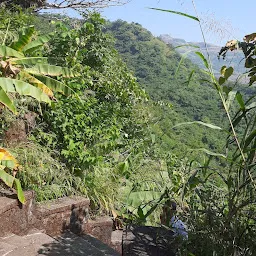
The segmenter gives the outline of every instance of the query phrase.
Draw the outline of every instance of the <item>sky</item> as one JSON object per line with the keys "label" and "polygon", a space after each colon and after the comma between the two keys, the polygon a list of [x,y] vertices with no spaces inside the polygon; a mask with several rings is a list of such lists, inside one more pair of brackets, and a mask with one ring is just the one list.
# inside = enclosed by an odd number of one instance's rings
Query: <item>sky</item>
{"label": "sky", "polygon": [[[153,35],[157,36],[161,34],[168,34],[175,38],[182,38],[189,42],[198,41],[203,41],[202,36],[198,22],[185,17],[170,13],[157,11],[148,9],[147,7],[151,7],[177,11],[186,13],[195,16],[195,12],[191,0],[131,0],[131,2],[123,6],[105,8],[102,14],[105,18],[112,21],[120,19],[130,22],[135,22],[139,23],[144,27],[151,31]],[[198,0],[194,0],[198,14],[201,19],[207,42],[220,45],[229,40],[234,39],[242,40],[244,35],[256,32],[255,21],[255,16],[256,4],[255,0]]]}
{"label": "sky", "polygon": [[[148,7],[158,8],[183,12],[196,17],[196,14],[192,4],[192,0],[130,0],[130,2],[123,6],[115,6],[103,9],[102,10],[102,15],[107,19],[113,21],[120,19],[130,22],[135,22],[140,24],[151,32],[154,36],[158,36],[161,34],[169,34],[171,37],[184,39],[188,42],[201,42],[203,39],[198,22],[189,18],[175,14],[148,9]],[[198,15],[202,21],[202,25],[207,42],[223,46],[228,40],[235,39],[242,41],[244,35],[250,34],[256,32],[255,21],[256,0],[194,0]],[[74,11],[69,10],[68,13],[71,16],[77,16]]]}

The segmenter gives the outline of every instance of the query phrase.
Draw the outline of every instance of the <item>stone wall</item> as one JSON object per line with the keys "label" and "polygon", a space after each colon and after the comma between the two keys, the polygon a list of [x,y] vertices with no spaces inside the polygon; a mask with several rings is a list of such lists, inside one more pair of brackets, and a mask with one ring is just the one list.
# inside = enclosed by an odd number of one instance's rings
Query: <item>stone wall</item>
{"label": "stone wall", "polygon": [[88,221],[89,217],[89,207],[90,203],[89,199],[82,197],[75,196],[63,198],[56,200],[37,204],[34,210],[34,216],[36,217],[36,221],[34,225],[37,229],[45,230],[46,233],[51,236],[56,236],[61,234],[64,230],[69,229],[75,233],[80,234],[82,230],[82,226]]}
{"label": "stone wall", "polygon": [[26,234],[33,225],[34,221],[34,217],[33,213],[35,205],[33,204],[34,198],[34,191],[25,191],[26,202],[24,205],[20,204],[18,200],[16,195],[10,192],[6,191],[2,191],[0,199],[0,237],[6,236],[11,233],[22,235]]}
{"label": "stone wall", "polygon": [[90,200],[86,198],[78,196],[67,197],[51,201],[39,203],[35,203],[35,195],[33,191],[26,191],[25,193],[26,203],[23,205],[18,202],[16,194],[9,191],[2,192],[0,194],[0,237],[8,236],[11,233],[22,236],[26,234],[31,230],[36,229],[50,236],[55,237],[59,236],[67,229],[78,235],[89,235],[97,239],[111,247],[121,254],[122,248],[121,243],[122,237],[119,233],[119,238],[113,243],[111,239],[113,223],[112,219],[108,216],[91,219],[89,215]]}

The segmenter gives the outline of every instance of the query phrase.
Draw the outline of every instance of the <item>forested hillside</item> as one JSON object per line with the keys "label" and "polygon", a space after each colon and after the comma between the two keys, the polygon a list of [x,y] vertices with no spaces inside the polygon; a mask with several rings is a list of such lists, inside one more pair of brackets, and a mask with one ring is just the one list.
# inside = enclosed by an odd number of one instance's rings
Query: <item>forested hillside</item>
{"label": "forested hillside", "polygon": [[107,30],[113,34],[116,40],[116,47],[125,61],[138,79],[138,83],[143,87],[150,96],[153,101],[162,101],[173,105],[171,109],[158,110],[155,114],[159,117],[157,121],[164,133],[170,137],[172,141],[169,146],[175,153],[179,153],[181,147],[183,144],[182,152],[187,148],[194,149],[204,147],[214,150],[220,150],[223,146],[221,139],[222,134],[207,130],[205,127],[192,126],[180,127],[174,130],[171,128],[177,124],[188,121],[203,121],[209,123],[218,124],[222,123],[222,113],[220,103],[215,90],[212,86],[205,82],[205,76],[196,65],[187,59],[182,60],[181,55],[157,38],[153,37],[151,33],[138,24],[134,23],[130,24],[124,21],[119,20],[108,24]]}
{"label": "forested hillside", "polygon": [[[100,7],[108,6],[112,0],[72,1],[54,2],[59,9],[69,2],[82,10],[82,19],[72,19],[63,15],[41,14],[37,11],[53,4],[51,1],[15,2],[19,6],[9,6],[5,0],[0,6],[0,147],[0,191],[7,188],[17,191],[18,201],[25,203],[24,190],[33,189],[37,196],[37,202],[73,195],[82,195],[90,198],[92,211],[89,216],[108,214],[124,224],[149,225],[161,227],[165,225],[174,231],[170,215],[171,210],[188,225],[188,236],[181,238],[177,232],[177,256],[203,256],[207,255],[224,256],[253,256],[256,249],[255,239],[256,233],[255,166],[256,144],[255,87],[256,77],[255,42],[239,42],[234,40],[234,45],[222,49],[223,57],[228,51],[241,49],[245,59],[244,65],[249,71],[250,80],[247,87],[230,82],[234,67],[222,66],[220,77],[216,77],[209,61],[201,52],[195,53],[204,64],[203,70],[182,56],[137,23],[130,23],[120,20],[113,22],[105,21],[98,12],[89,12],[85,6],[90,2],[95,8],[95,3],[101,3]],[[182,14],[196,22],[200,23],[200,18]],[[166,210],[166,222],[162,223],[163,209]],[[169,208],[175,201],[177,209]],[[117,0],[113,3],[123,3],[128,1]]]}

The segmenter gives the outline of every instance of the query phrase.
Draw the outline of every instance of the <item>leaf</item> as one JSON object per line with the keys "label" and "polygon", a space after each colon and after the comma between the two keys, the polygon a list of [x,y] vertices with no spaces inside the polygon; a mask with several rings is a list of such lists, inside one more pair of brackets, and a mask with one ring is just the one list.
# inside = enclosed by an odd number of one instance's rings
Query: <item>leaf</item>
{"label": "leaf", "polygon": [[14,50],[21,51],[25,45],[26,46],[29,43],[33,35],[34,31],[35,31],[34,26],[30,26],[30,27],[25,28],[25,30],[23,34],[21,35],[20,36],[17,42],[12,43],[10,47],[14,49]]}
{"label": "leaf", "polygon": [[36,78],[28,73],[22,71],[19,75],[22,79],[26,78],[30,84],[32,84],[44,92],[47,96],[51,98],[53,97],[53,93],[51,89],[46,86],[46,85]]}
{"label": "leaf", "polygon": [[0,167],[0,178],[7,186],[11,188],[13,187],[13,183],[15,183],[15,187],[17,191],[18,200],[23,204],[25,203],[25,197],[19,180],[14,177],[6,172],[2,169]]}
{"label": "leaf", "polygon": [[256,130],[254,130],[246,139],[244,145],[243,149],[244,148],[245,150],[248,146],[256,136]]}
{"label": "leaf", "polygon": [[193,75],[195,71],[196,70],[192,70],[187,81],[184,83],[188,83],[186,84],[189,85],[191,80],[192,80]]}
{"label": "leaf", "polygon": [[78,76],[74,72],[67,68],[58,66],[51,65],[45,64],[38,64],[34,66],[35,67],[24,69],[24,71],[25,71],[32,74],[39,75],[59,76],[62,76],[68,78]]}
{"label": "leaf", "polygon": [[201,47],[191,44],[183,44],[185,45],[180,45],[173,48],[174,49],[180,48],[183,47],[188,47],[199,48]]}
{"label": "leaf", "polygon": [[197,54],[203,61],[206,68],[209,69],[209,65],[208,62],[204,56],[201,52],[195,52],[195,54]]}
{"label": "leaf", "polygon": [[3,161],[9,160],[7,161],[12,161],[14,163],[13,168],[17,168],[19,165],[16,159],[15,160],[15,156],[14,158],[11,153],[5,149],[0,147],[0,159],[1,163]]}
{"label": "leaf", "polygon": [[17,191],[18,200],[23,204],[25,203],[25,196],[21,186],[21,184],[19,180],[15,178],[14,180],[15,184],[15,187]]}
{"label": "leaf", "polygon": [[236,96],[237,91],[231,91],[228,93],[228,97],[225,103],[227,108],[227,110],[229,110],[231,106],[231,105],[233,102]]}
{"label": "leaf", "polygon": [[0,167],[0,178],[8,187],[12,188],[14,180],[16,179],[11,175],[6,172],[2,169]]}
{"label": "leaf", "polygon": [[239,92],[237,92],[236,97],[236,99],[239,104],[242,111],[246,110],[245,109],[245,103],[244,103],[242,94]]}
{"label": "leaf", "polygon": [[226,81],[227,80],[223,77],[219,77],[219,81],[218,81],[220,85],[224,84]]}
{"label": "leaf", "polygon": [[200,121],[191,121],[193,122],[188,122],[180,123],[172,127],[173,128],[175,128],[179,126],[185,125],[198,124],[211,128],[211,129],[222,130],[222,128],[218,126],[211,124]]}
{"label": "leaf", "polygon": [[174,77],[176,77],[181,65],[186,57],[186,55],[190,52],[185,52],[187,53],[182,54],[182,58],[180,60],[174,75]]}
{"label": "leaf", "polygon": [[2,45],[0,47],[0,57],[13,57],[20,58],[24,57],[23,53],[17,51],[9,47]]}
{"label": "leaf", "polygon": [[14,161],[10,160],[1,160],[0,162],[1,166],[2,166],[6,167],[10,169],[14,169],[15,165]]}
{"label": "leaf", "polygon": [[246,110],[250,110],[251,109],[256,108],[256,102],[255,102],[251,103],[251,104],[246,106]]}
{"label": "leaf", "polygon": [[186,13],[174,11],[172,10],[168,10],[156,8],[149,8],[149,9],[161,11],[166,12],[168,12],[176,14],[187,17],[188,18],[190,18],[199,22],[199,19],[197,17],[190,15],[186,14]]}
{"label": "leaf", "polygon": [[225,93],[227,97],[228,95],[233,89],[232,87],[228,86],[224,86],[222,88],[224,93]]}
{"label": "leaf", "polygon": [[39,63],[47,63],[47,58],[45,57],[26,57],[22,58],[14,58],[8,59],[9,62],[14,65],[25,65],[30,66],[35,65]]}
{"label": "leaf", "polygon": [[126,174],[124,173],[129,169],[129,165],[128,161],[126,161],[122,163],[119,165],[119,170],[120,170],[122,174]]}
{"label": "leaf", "polygon": [[233,73],[234,69],[231,67],[227,68],[224,72],[224,78],[227,80]]}
{"label": "leaf", "polygon": [[44,35],[46,36],[42,36],[33,41],[29,43],[23,48],[23,52],[28,53],[33,51],[40,47],[41,47],[50,40],[51,36],[49,35]]}
{"label": "leaf", "polygon": [[11,110],[12,112],[16,114],[17,112],[16,108],[12,101],[3,89],[0,86],[0,103],[1,103]]}
{"label": "leaf", "polygon": [[228,68],[226,66],[222,66],[221,69],[220,73],[221,73],[222,76],[224,76],[226,68]]}
{"label": "leaf", "polygon": [[139,205],[137,212],[140,219],[144,219],[145,217],[145,216],[141,207]]}
{"label": "leaf", "polygon": [[59,81],[50,77],[44,76],[35,75],[36,78],[42,82],[48,87],[55,92],[59,92],[67,96],[71,95],[72,89],[63,83],[62,83]]}
{"label": "leaf", "polygon": [[36,99],[41,102],[51,103],[51,101],[48,96],[39,89],[32,85],[28,83],[14,79],[8,78],[0,78],[0,88],[1,86],[3,90],[8,93],[16,93],[16,92],[22,95],[30,96]]}
{"label": "leaf", "polygon": [[226,158],[226,156],[222,154],[218,153],[212,152],[204,148],[198,148],[200,149],[196,149],[194,150],[201,151],[202,151],[209,155],[213,156],[217,156],[221,157]]}
{"label": "leaf", "polygon": [[146,203],[148,203],[152,201],[156,200],[160,198],[162,194],[161,192],[149,191],[139,191],[137,192],[131,192],[128,198],[128,205],[132,206],[136,209],[140,206]]}

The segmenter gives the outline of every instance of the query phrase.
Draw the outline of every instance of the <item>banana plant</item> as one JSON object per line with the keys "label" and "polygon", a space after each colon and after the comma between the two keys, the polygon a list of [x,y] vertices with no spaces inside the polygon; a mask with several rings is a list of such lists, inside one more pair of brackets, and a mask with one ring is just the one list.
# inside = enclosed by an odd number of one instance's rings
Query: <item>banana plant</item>
{"label": "banana plant", "polygon": [[37,56],[33,57],[33,53],[49,41],[50,36],[44,36],[34,39],[35,31],[33,25],[24,29],[16,42],[12,42],[9,46],[3,45],[5,44],[0,45],[0,103],[4,105],[14,113],[17,112],[16,107],[11,97],[16,94],[30,96],[41,102],[50,103],[53,98],[54,100],[54,92],[59,92],[67,95],[71,94],[71,89],[63,83],[57,80],[57,77],[70,78],[77,75],[68,68],[56,66],[48,64],[48,59],[45,57],[39,57]]}
{"label": "banana plant", "polygon": [[[6,185],[12,189],[12,188],[14,185],[17,191],[17,195],[20,202],[23,203],[25,202],[25,198],[20,182],[17,178],[15,178],[17,172],[20,168],[20,166],[17,161],[11,154],[10,152],[9,152],[5,149],[0,147],[0,180],[6,184]],[[10,170],[12,171],[12,175],[7,172]]]}
{"label": "banana plant", "polygon": [[[13,113],[17,113],[16,107],[13,101],[13,98],[16,94],[33,97],[40,102],[50,103],[53,98],[54,100],[54,92],[59,92],[68,95],[71,93],[71,89],[63,83],[57,80],[57,77],[71,78],[75,76],[76,74],[67,68],[48,64],[47,58],[43,57],[33,56],[33,53],[49,41],[50,36],[44,36],[34,39],[35,31],[33,25],[23,30],[23,31],[19,36],[18,40],[7,46],[3,43],[0,47],[0,105],[3,105],[10,109]],[[25,199],[20,182],[15,176],[19,166],[16,160],[6,149],[0,148],[0,180],[12,189],[14,185],[17,192],[18,198],[21,203],[25,203]],[[8,172],[11,170],[13,171],[12,175]]]}

